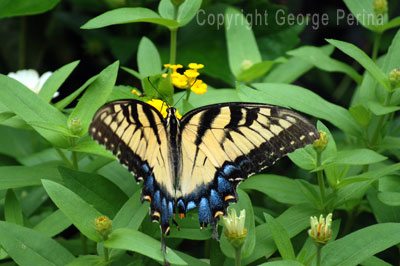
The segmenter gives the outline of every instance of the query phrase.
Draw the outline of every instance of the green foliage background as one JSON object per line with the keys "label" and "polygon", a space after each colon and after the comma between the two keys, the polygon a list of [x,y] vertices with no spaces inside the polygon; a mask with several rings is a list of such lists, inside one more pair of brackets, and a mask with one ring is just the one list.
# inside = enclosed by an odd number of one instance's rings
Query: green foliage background
{"label": "green foliage background", "polygon": [[[46,62],[63,62],[37,94],[5,75],[0,76],[0,265],[145,265],[162,263],[159,226],[151,223],[148,214],[148,203],[140,204],[141,185],[103,148],[89,138],[87,132],[92,116],[101,105],[110,100],[139,97],[130,92],[134,88],[154,98],[158,95],[146,81],[148,76],[156,79],[164,71],[162,63],[175,62],[187,65],[190,61],[206,64],[201,76],[209,84],[206,95],[192,94],[178,102],[184,92],[159,83],[160,90],[182,113],[207,104],[230,101],[260,102],[290,107],[314,118],[318,128],[329,135],[329,144],[319,159],[313,148],[308,146],[289,155],[291,162],[285,158],[275,166],[250,178],[238,187],[239,202],[230,207],[238,210],[247,209],[246,224],[248,233],[242,253],[242,264],[262,265],[316,265],[316,247],[307,234],[310,216],[333,213],[333,237],[322,249],[322,265],[393,265],[399,263],[400,223],[400,119],[397,113],[400,102],[399,83],[389,80],[389,73],[400,66],[400,17],[392,17],[390,12],[384,13],[384,24],[378,25],[361,18],[359,22],[365,29],[359,31],[371,39],[370,49],[335,39],[328,39],[321,45],[300,45],[300,35],[307,25],[280,26],[271,19],[268,27],[250,27],[246,21],[218,27],[196,23],[196,14],[200,8],[207,14],[242,17],[241,1],[212,1],[187,0],[177,9],[169,0],[128,3],[124,1],[70,1],[66,4],[56,0],[0,1],[0,21],[10,26],[20,23],[20,29],[9,28],[7,37],[18,35],[19,49],[11,48],[12,39],[4,40],[2,69],[33,64],[43,50],[53,45],[51,40],[66,37],[58,33],[60,27],[71,28],[82,37],[77,46],[84,46],[86,53],[81,55],[82,62],[72,60],[70,56],[80,54],[60,41],[57,54],[49,55]],[[168,247],[167,260],[175,265],[232,265],[234,252],[219,226],[220,243],[211,238],[212,230],[199,230],[196,211],[191,211],[187,218],[178,221],[182,230],[173,229],[166,240]],[[376,18],[372,0],[345,0],[344,4],[354,16],[366,13]],[[105,214],[113,220],[113,229],[108,239],[103,239],[94,228],[94,219]],[[42,13],[52,16],[49,23],[32,32],[27,30],[27,16]],[[285,7],[265,2],[247,1],[245,12],[262,8],[272,14]],[[301,84],[316,78],[322,93],[305,88]],[[88,62],[96,59],[99,64],[92,68]],[[80,128],[74,128],[71,123],[80,120]],[[51,98],[60,88],[62,97]],[[389,1],[389,10],[397,4]],[[30,45],[25,36],[35,41]],[[137,64],[131,63],[136,56]],[[40,37],[47,36],[42,43]]]}

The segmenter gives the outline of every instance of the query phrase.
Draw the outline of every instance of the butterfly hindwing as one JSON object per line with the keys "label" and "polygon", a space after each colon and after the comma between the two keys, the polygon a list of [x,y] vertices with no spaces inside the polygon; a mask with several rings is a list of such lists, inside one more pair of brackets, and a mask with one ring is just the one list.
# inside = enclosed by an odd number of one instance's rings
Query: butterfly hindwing
{"label": "butterfly hindwing", "polygon": [[181,121],[182,165],[182,173],[177,191],[178,198],[177,203],[180,212],[184,213],[195,206],[199,206],[199,218],[201,226],[214,222],[220,213],[226,213],[228,202],[237,200],[236,189],[238,183],[252,175],[271,165],[277,160],[287,154],[312,142],[318,138],[318,132],[312,124],[298,114],[288,109],[272,105],[247,103],[224,103],[204,107],[196,109],[186,114]]}
{"label": "butterfly hindwing", "polygon": [[96,141],[105,146],[117,156],[121,164],[127,167],[129,171],[135,175],[137,181],[143,180],[142,200],[150,201],[151,213],[152,220],[160,220],[163,228],[163,232],[168,229],[169,220],[172,216],[175,192],[174,185],[174,177],[172,173],[172,167],[169,152],[168,141],[165,126],[165,121],[161,114],[153,107],[140,101],[134,100],[120,100],[106,104],[97,111],[89,128],[89,133]]}

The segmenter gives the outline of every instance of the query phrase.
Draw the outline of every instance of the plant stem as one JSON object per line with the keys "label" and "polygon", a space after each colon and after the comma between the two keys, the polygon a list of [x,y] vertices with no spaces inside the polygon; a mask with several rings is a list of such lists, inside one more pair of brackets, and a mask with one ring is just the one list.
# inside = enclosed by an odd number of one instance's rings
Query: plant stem
{"label": "plant stem", "polygon": [[78,162],[77,153],[78,152],[73,151],[72,153],[72,157],[73,169],[75,170],[79,170]]}
{"label": "plant stem", "polygon": [[[178,28],[176,27],[170,29],[170,64],[174,64],[176,63],[176,59],[177,41],[177,34]],[[174,10],[173,19],[176,20],[178,15],[178,11],[179,7],[174,5]]]}
{"label": "plant stem", "polygon": [[62,151],[60,148],[55,148],[55,149],[62,159],[68,166],[72,168],[73,166],[71,162]]}
{"label": "plant stem", "polygon": [[242,247],[237,247],[233,248],[235,249],[235,266],[241,266],[241,253]]}
{"label": "plant stem", "polygon": [[[380,131],[384,121],[386,117],[386,115],[381,115],[379,118],[377,126],[375,129],[374,133],[370,142],[370,146],[374,146],[375,145],[378,138],[379,134]],[[391,98],[393,93],[391,92],[389,92],[385,100],[384,105],[385,106],[389,105],[390,103]]]}
{"label": "plant stem", "polygon": [[380,33],[376,33],[375,36],[373,44],[372,59],[374,61],[375,61],[378,54],[381,38],[382,34]]}
{"label": "plant stem", "polygon": [[176,62],[176,58],[177,40],[177,28],[174,28],[170,30],[170,64],[175,64]]}
{"label": "plant stem", "polygon": [[317,259],[316,257],[317,261],[317,266],[321,266],[321,253],[322,245],[318,243],[316,243],[317,253]]}
{"label": "plant stem", "polygon": [[104,246],[104,242],[103,244],[103,252],[104,260],[106,263],[106,265],[109,265],[109,252],[108,248]]}
{"label": "plant stem", "polygon": [[[325,199],[325,184],[323,174],[323,170],[319,170],[317,173],[318,182],[320,190],[322,202],[324,205]],[[322,158],[322,154],[321,152],[317,152],[317,160],[316,164],[318,168],[319,167],[321,166]]]}

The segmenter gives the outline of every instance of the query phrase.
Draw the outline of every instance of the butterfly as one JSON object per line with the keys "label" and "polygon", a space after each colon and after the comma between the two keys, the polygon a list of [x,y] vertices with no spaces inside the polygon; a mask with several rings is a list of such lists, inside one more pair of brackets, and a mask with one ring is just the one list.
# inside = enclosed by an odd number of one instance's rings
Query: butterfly
{"label": "butterfly", "polygon": [[214,226],[220,214],[225,216],[229,203],[238,201],[236,190],[238,184],[250,176],[273,164],[281,157],[318,139],[319,134],[316,128],[299,114],[289,109],[268,104],[236,102],[214,104],[198,108],[188,112],[181,119],[177,118],[175,107],[168,107],[166,118],[155,107],[138,100],[117,100],[104,105],[95,114],[88,132],[94,140],[103,145],[114,154],[122,165],[126,166],[135,177],[137,182],[143,181],[141,201],[150,201],[150,220],[159,222],[163,234],[169,234],[171,220],[176,223],[173,217],[177,208],[180,217],[183,218],[189,210],[198,207],[198,216],[201,229],[209,224]]}

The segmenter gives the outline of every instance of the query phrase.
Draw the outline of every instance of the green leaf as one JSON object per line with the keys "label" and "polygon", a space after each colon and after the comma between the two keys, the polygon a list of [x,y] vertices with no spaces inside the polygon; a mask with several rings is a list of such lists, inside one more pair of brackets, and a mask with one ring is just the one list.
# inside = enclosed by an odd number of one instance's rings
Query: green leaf
{"label": "green leaf", "polygon": [[324,266],[335,266],[339,265],[344,266],[352,266],[360,263],[371,256],[392,246],[400,242],[400,224],[387,223],[385,224],[378,224],[372,225],[354,232],[328,244],[322,248],[322,256],[321,260],[324,262]]}
{"label": "green leaf", "polygon": [[332,72],[342,72],[350,77],[359,84],[360,84],[362,80],[362,76],[357,73],[352,67],[338,60],[334,59],[330,57],[319,48],[311,46],[303,46],[297,49],[289,51],[288,54],[292,56],[298,57],[304,60],[325,71]]}
{"label": "green leaf", "polygon": [[80,99],[77,105],[73,111],[70,115],[68,119],[68,126],[72,119],[76,118],[80,119],[82,127],[82,131],[80,133],[81,136],[87,133],[90,124],[93,116],[98,109],[105,103],[111,93],[115,83],[117,75],[119,63],[117,61],[106,68],[101,72],[97,78],[89,87]]}
{"label": "green leaf", "polygon": [[367,197],[369,204],[371,207],[373,213],[378,223],[384,223],[393,222],[400,223],[400,206],[392,206],[384,204],[383,202],[379,200],[378,196],[378,192],[374,189],[370,189],[367,193]]}
{"label": "green leaf", "polygon": [[192,0],[190,1],[185,1],[179,6],[177,20],[180,26],[181,27],[187,24],[195,17],[201,6],[202,2],[202,0]]}
{"label": "green leaf", "polygon": [[350,113],[358,124],[365,127],[368,126],[371,120],[371,116],[369,111],[361,104],[358,104],[353,106],[349,109]]}
{"label": "green leaf", "polygon": [[377,195],[379,200],[385,204],[391,206],[400,206],[400,192],[381,192]]}
{"label": "green leaf", "polygon": [[[370,185],[378,179],[384,176],[392,174],[400,170],[400,163],[399,163],[379,168],[375,170],[371,170],[365,173],[356,176],[348,177],[349,178],[367,178],[370,180],[352,183],[338,190],[337,195],[337,201],[334,206],[340,206],[346,202],[354,199],[358,199],[363,196],[370,187]],[[345,180],[348,178],[344,179]]]}
{"label": "green leaf", "polygon": [[295,181],[297,182],[298,186],[298,187],[311,204],[312,204],[317,208],[321,210],[322,210],[323,206],[322,205],[323,203],[319,193],[315,185],[313,185],[307,181],[302,179],[296,179]]}
{"label": "green leaf", "polygon": [[378,146],[381,149],[393,150],[400,149],[400,137],[398,137],[386,136],[383,140]]}
{"label": "green leaf", "polygon": [[88,138],[83,138],[82,140],[78,142],[75,146],[69,148],[69,150],[79,152],[83,152],[91,154],[95,154],[107,158],[115,160],[116,159],[114,155],[103,146],[92,140]]}
{"label": "green leaf", "polygon": [[392,28],[396,28],[396,27],[400,26],[400,16],[394,18],[393,19],[386,23],[381,27],[382,32]]}
{"label": "green leaf", "polygon": [[78,229],[80,232],[90,239],[96,242],[102,241],[101,237],[96,231],[94,227],[94,220],[98,217],[103,215],[82,199],[76,194],[70,190],[63,186],[55,182],[48,180],[42,180],[43,185],[46,191],[52,200],[55,204],[70,220]]}
{"label": "green leaf", "polygon": [[15,193],[12,189],[8,189],[6,193],[4,207],[4,212],[5,220],[8,222],[23,226],[23,215],[20,203]]}
{"label": "green leaf", "polygon": [[[246,239],[242,247],[242,258],[245,258],[251,255],[255,249],[256,241],[256,235],[253,209],[251,201],[248,195],[242,190],[238,188],[238,199],[241,199],[235,204],[230,206],[229,208],[235,208],[238,215],[241,210],[245,209],[246,211],[245,227],[247,228],[247,234]],[[230,244],[225,235],[226,234],[221,234],[220,247],[223,253],[227,256],[231,258],[235,258],[235,250]]]}
{"label": "green leaf", "polygon": [[[279,64],[270,71],[262,82],[271,83],[292,83],[313,67],[313,65],[302,59],[297,57],[292,57],[285,63]],[[334,49],[334,47],[330,45],[326,45],[318,48],[327,56],[331,55]]]}
{"label": "green leaf", "polygon": [[135,8],[121,8],[112,10],[104,13],[90,20],[80,28],[85,29],[91,29],[100,28],[112,25],[129,23],[140,22],[147,22],[161,25],[165,26],[169,28],[174,28],[179,26],[179,23],[177,21],[160,17],[157,13],[151,10],[146,8],[137,7]]}
{"label": "green leaf", "polygon": [[[349,111],[340,106],[330,103],[311,91],[301,87],[287,84],[269,83],[256,83],[252,85],[258,90],[255,90],[241,85],[238,87],[240,98],[245,101],[261,102],[290,107],[297,110],[321,119],[325,119],[347,133],[357,136],[361,135],[361,129],[350,115]],[[313,104],[309,104],[311,101]]]}
{"label": "green leaf", "polygon": [[374,256],[372,256],[367,259],[361,262],[360,264],[363,266],[390,266],[392,265],[379,258]]}
{"label": "green leaf", "polygon": [[[381,15],[379,16],[373,9],[373,0],[343,0],[348,8],[361,25],[370,30],[378,32],[383,32],[382,27],[386,19]],[[344,10],[341,10],[341,14],[338,14],[338,18],[344,19],[346,15]]]}
{"label": "green leaf", "polygon": [[36,225],[35,225],[33,229],[41,233],[50,237],[56,236],[57,235],[62,232],[66,229],[72,224],[70,220],[65,216],[61,210],[56,210]]}
{"label": "green leaf", "polygon": [[62,135],[68,137],[77,138],[79,137],[75,135],[65,126],[57,125],[45,122],[37,121],[30,121],[32,122],[28,122],[28,124],[34,127],[39,128],[45,129]]}
{"label": "green leaf", "polygon": [[146,37],[142,37],[142,38],[139,44],[137,58],[138,68],[141,76],[144,77],[160,74],[162,72],[161,67],[161,60],[160,56],[156,47],[151,40]]}
{"label": "green leaf", "polygon": [[58,265],[62,266],[65,265],[74,259],[74,256],[66,249],[56,241],[34,230],[7,222],[0,221],[0,243],[17,265],[25,266],[38,265]]}
{"label": "green leaf", "polygon": [[278,222],[270,215],[268,213],[264,213],[264,216],[266,220],[269,229],[271,233],[275,243],[281,256],[284,260],[294,260],[296,259],[293,247],[288,234],[284,227]]}
{"label": "green leaf", "polygon": [[[128,199],[115,216],[113,220],[113,229],[124,228],[129,228],[134,230],[138,230],[145,217],[147,216],[149,207],[149,203],[145,202],[141,203],[141,190],[138,190],[132,197]],[[133,213],[132,210],[136,210]]]}
{"label": "green leaf", "polygon": [[135,77],[140,80],[144,79],[143,78],[140,73],[132,69],[125,67],[121,67],[121,69],[125,71]]}
{"label": "green leaf", "polygon": [[[316,209],[311,207],[307,204],[299,204],[289,208],[275,220],[280,223],[287,232],[290,238],[291,238],[298,234],[310,226],[310,216],[320,215],[320,211]],[[272,255],[276,250],[276,246],[273,240],[272,234],[269,230],[268,225],[264,223],[256,227],[256,247],[251,255],[243,260],[243,265],[249,264],[263,257],[268,257]]]}
{"label": "green leaf", "polygon": [[61,181],[61,178],[56,166],[52,165],[41,165],[37,166],[0,166],[0,190],[6,189],[23,187],[28,186],[36,186],[41,185],[41,179],[48,179],[57,181]]}
{"label": "green leaf", "polygon": [[[231,7],[228,7],[225,12],[225,27],[229,62],[230,68],[235,77],[239,77],[243,70],[246,65],[253,65],[262,61],[260,53],[254,35],[250,26],[243,14],[237,10]],[[228,23],[229,20],[232,23]]]}
{"label": "green leaf", "polygon": [[28,1],[22,0],[14,0],[10,1],[0,1],[0,18],[29,15],[38,14],[46,12],[54,8],[58,4],[60,0],[32,0]]}
{"label": "green leaf", "polygon": [[[114,231],[109,235],[109,239],[104,242],[104,246],[115,249],[120,249],[133,251],[139,253],[157,261],[162,262],[164,261],[163,254],[160,248],[161,244],[160,242],[138,231],[126,228],[119,228]],[[172,264],[182,265],[186,265],[185,261],[180,258],[174,251],[167,247],[166,260]]]}
{"label": "green leaf", "polygon": [[345,42],[332,39],[326,39],[326,41],[333,45],[344,53],[356,60],[359,63],[368,71],[370,75],[388,91],[390,91],[390,87],[388,77],[373,61],[373,60],[360,49],[354,45],[350,43]]}
{"label": "green leaf", "polygon": [[[8,108],[26,122],[33,122],[31,121],[44,122],[65,127],[67,121],[65,116],[58,110],[41,98],[35,93],[17,81],[6,76],[0,74],[0,102],[4,104]],[[66,137],[54,132],[34,126],[35,130],[55,146],[60,147],[65,147],[69,145]]]}
{"label": "green leaf", "polygon": [[400,110],[400,106],[385,106],[378,102],[373,101],[369,101],[368,104],[369,109],[376,115],[378,116],[396,112],[396,111]]}
{"label": "green leaf", "polygon": [[11,112],[1,112],[0,115],[0,123],[1,123],[15,116],[15,114]]}
{"label": "green leaf", "polygon": [[307,200],[302,192],[298,190],[298,185],[295,180],[284,176],[262,174],[258,174],[253,176],[244,182],[240,184],[240,188],[244,190],[256,190],[260,192],[265,194],[275,200],[282,203],[289,204],[297,204],[307,202]]}
{"label": "green leaf", "polygon": [[86,173],[72,170],[68,168],[60,167],[59,171],[63,179],[65,186],[75,193],[85,201],[103,214],[108,216],[109,218],[113,219],[116,214],[128,198],[124,192],[111,181],[98,174]]}
{"label": "green leaf", "polygon": [[271,67],[277,62],[274,61],[264,61],[254,64],[247,69],[242,72],[237,78],[237,80],[249,83],[250,82],[256,79],[261,77],[268,72]]}
{"label": "green leaf", "polygon": [[331,158],[323,162],[322,166],[313,170],[316,171],[327,168],[329,166],[338,164],[349,165],[366,165],[381,162],[387,159],[387,157],[383,156],[376,152],[372,150],[368,149],[354,149],[350,150],[346,150],[337,152],[336,158]]}
{"label": "green leaf", "polygon": [[301,263],[296,261],[290,260],[286,260],[282,261],[276,261],[263,263],[258,266],[301,266],[305,265]]}
{"label": "green leaf", "polygon": [[97,79],[98,75],[95,75],[85,82],[82,86],[66,97],[53,105],[60,110],[64,109],[67,106],[74,100],[91,84]]}
{"label": "green leaf", "polygon": [[79,257],[75,258],[72,262],[68,263],[68,265],[66,266],[84,266],[91,265],[100,266],[107,265],[103,258],[97,255],[80,255]]}
{"label": "green leaf", "polygon": [[68,64],[55,71],[48,79],[44,84],[40,90],[39,92],[39,96],[43,99],[48,102],[52,99],[55,93],[60,87],[71,73],[76,67],[79,63],[79,61],[75,61],[73,62]]}

